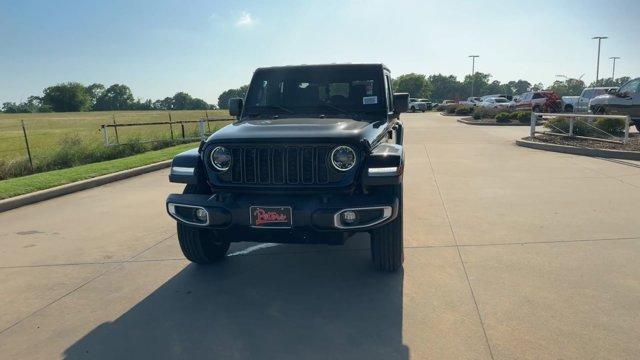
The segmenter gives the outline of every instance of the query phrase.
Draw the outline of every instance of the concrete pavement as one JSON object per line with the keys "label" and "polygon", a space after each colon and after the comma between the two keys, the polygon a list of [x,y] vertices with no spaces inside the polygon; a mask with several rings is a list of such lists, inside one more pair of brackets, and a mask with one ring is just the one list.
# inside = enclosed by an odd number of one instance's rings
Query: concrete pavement
{"label": "concrete pavement", "polygon": [[254,243],[234,244],[227,262],[204,269],[184,261],[175,238],[175,225],[164,212],[164,197],[182,187],[167,182],[167,171],[156,172],[6,212],[0,214],[0,355],[6,359],[59,358],[77,359],[130,358],[302,359],[350,358],[357,359],[527,359],[638,358],[640,351],[640,232],[638,212],[640,201],[640,164],[572,156],[516,147],[513,140],[527,135],[527,127],[481,127],[458,124],[454,118],[430,113],[402,115],[406,125],[405,228],[405,266],[401,274],[381,274],[371,271],[367,236],[355,236],[345,247],[281,245],[253,250]]}

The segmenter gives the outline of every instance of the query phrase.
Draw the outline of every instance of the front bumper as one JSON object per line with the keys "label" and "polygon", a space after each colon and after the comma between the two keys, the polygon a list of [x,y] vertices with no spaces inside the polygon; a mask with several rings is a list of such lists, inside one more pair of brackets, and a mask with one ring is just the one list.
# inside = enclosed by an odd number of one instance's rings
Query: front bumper
{"label": "front bumper", "polygon": [[[286,233],[290,234],[318,232],[325,233],[351,233],[369,230],[383,225],[395,219],[398,213],[399,199],[391,194],[339,195],[297,194],[293,195],[249,194],[200,195],[196,194],[170,194],[166,201],[167,212],[176,220],[192,226],[202,227],[235,233],[241,233],[262,234],[270,232]],[[251,206],[260,206],[265,207],[282,206],[291,207],[291,227],[286,229],[260,228],[252,227],[249,210]],[[354,209],[369,215],[363,222],[352,224],[345,224],[340,217],[343,212]],[[199,221],[191,210],[204,209],[208,215],[206,221]]]}

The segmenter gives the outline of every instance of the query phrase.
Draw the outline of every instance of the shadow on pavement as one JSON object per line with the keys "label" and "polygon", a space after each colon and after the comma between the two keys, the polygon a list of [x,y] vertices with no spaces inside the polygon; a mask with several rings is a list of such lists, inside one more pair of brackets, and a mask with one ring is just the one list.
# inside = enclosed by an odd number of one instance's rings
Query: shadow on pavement
{"label": "shadow on pavement", "polygon": [[101,324],[66,350],[64,356],[68,359],[182,358],[241,359],[408,359],[408,348],[402,344],[403,273],[387,274],[374,272],[370,264],[368,246],[363,245],[366,239],[352,239],[350,246],[343,248],[320,248],[318,252],[286,253],[295,247],[281,246],[278,253],[233,257],[219,265],[208,267],[189,265],[147,297],[113,322]]}

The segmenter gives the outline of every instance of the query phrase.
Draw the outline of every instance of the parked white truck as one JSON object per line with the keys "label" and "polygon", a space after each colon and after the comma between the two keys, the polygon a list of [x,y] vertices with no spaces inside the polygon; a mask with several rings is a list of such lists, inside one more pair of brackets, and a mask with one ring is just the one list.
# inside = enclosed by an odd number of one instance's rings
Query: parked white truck
{"label": "parked white truck", "polygon": [[580,96],[562,96],[562,108],[564,112],[585,113],[589,112],[589,103],[591,99],[597,96],[605,94],[612,90],[618,89],[615,87],[591,87],[583,89],[583,90]]}

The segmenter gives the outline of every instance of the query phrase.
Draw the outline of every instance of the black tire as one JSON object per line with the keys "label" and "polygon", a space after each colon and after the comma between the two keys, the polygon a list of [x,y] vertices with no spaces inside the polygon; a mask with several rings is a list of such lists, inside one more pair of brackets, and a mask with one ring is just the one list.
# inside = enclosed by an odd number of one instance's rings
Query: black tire
{"label": "black tire", "polygon": [[541,112],[541,108],[538,106],[534,106],[532,109],[533,112],[535,113],[539,113]]}
{"label": "black tire", "polygon": [[[185,257],[192,262],[199,264],[210,264],[225,259],[230,243],[224,239],[213,230],[187,225],[177,221],[177,236],[182,251]],[[208,193],[208,188],[196,185],[187,185],[182,193],[187,194],[199,194]]]}
{"label": "black tire", "polygon": [[402,185],[398,185],[394,187],[393,192],[399,199],[399,205],[397,217],[391,222],[379,228],[370,231],[371,243],[371,252],[374,268],[379,271],[390,272],[394,272],[401,268],[404,260],[403,245]]}
{"label": "black tire", "polygon": [[416,110],[414,106],[413,105],[410,109],[411,112],[415,112]]}
{"label": "black tire", "polygon": [[568,113],[572,113],[573,111],[573,106],[569,105],[566,105],[564,109],[564,111]]}

